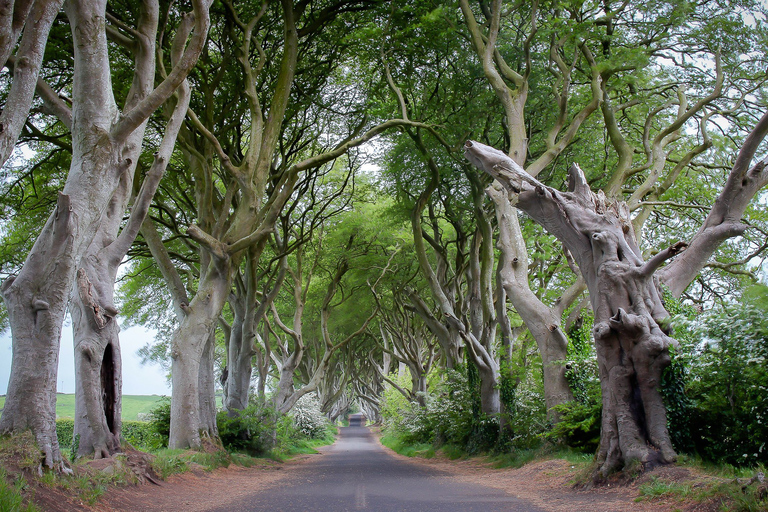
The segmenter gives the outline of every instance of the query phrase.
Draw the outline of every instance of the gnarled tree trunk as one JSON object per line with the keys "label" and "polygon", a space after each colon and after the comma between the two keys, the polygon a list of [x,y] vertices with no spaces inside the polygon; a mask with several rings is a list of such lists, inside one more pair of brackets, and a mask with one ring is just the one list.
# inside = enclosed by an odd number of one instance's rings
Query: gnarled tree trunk
{"label": "gnarled tree trunk", "polygon": [[473,140],[465,145],[465,154],[472,163],[500,181],[517,200],[517,206],[562,241],[577,263],[588,287],[595,316],[594,331],[603,397],[602,435],[598,456],[601,474],[605,475],[635,460],[642,463],[671,462],[676,458],[666,426],[666,412],[658,388],[662,371],[669,362],[669,347],[677,343],[661,329],[660,321],[668,315],[662,304],[653,274],[660,264],[684,248],[683,244],[677,244],[646,262],[642,261],[625,203],[607,201],[603,194],[592,193],[580,169],[574,165],[569,170],[569,192],[563,193],[541,184],[503,153]]}

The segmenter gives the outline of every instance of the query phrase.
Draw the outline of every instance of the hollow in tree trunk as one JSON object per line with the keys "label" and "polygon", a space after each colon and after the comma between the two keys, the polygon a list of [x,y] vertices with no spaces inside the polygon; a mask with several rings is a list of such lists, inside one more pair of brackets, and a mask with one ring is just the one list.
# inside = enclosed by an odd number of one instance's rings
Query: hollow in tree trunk
{"label": "hollow in tree trunk", "polygon": [[105,279],[109,284],[104,290],[93,286],[84,267],[77,271],[76,283],[70,307],[72,316],[75,345],[76,402],[74,438],[78,440],[77,456],[93,454],[95,458],[106,458],[119,451],[121,426],[121,387],[122,381],[119,330],[115,317],[117,312],[113,306],[104,306],[104,300],[111,305],[112,279]]}

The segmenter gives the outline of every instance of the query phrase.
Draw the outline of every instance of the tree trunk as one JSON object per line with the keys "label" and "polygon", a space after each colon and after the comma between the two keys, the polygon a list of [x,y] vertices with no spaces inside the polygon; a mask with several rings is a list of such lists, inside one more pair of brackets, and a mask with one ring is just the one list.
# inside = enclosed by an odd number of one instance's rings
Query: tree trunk
{"label": "tree trunk", "polygon": [[[0,168],[4,165],[13,151],[28,117],[33,100],[50,28],[63,4],[62,0],[40,0],[36,1],[10,2],[10,12],[7,1],[0,9],[0,71],[7,63],[14,76],[0,113]],[[23,27],[23,34],[16,55],[10,56]]]}
{"label": "tree trunk", "polygon": [[595,316],[594,331],[603,396],[602,432],[598,458],[601,473],[605,475],[633,461],[645,464],[672,462],[676,457],[666,426],[666,412],[658,388],[662,371],[669,363],[669,347],[677,343],[662,330],[659,322],[668,315],[662,305],[653,274],[662,263],[683,249],[683,244],[677,244],[644,263],[641,259],[626,204],[606,201],[605,195],[592,193],[580,169],[574,165],[569,169],[569,193],[563,193],[545,186],[533,178],[502,152],[473,141],[465,145],[465,154],[472,163],[497,179],[517,198],[517,206],[562,241],[577,262],[588,287]]}
{"label": "tree trunk", "polygon": [[12,330],[12,362],[7,395],[0,423],[0,433],[31,429],[43,454],[43,462],[48,468],[63,467],[55,426],[56,384],[61,329],[65,313],[66,297],[70,281],[66,278],[74,267],[73,243],[76,226],[69,196],[60,194],[56,208],[43,229],[18,276],[9,278],[2,284],[2,292]]}
{"label": "tree trunk", "polygon": [[119,330],[115,316],[116,310],[100,307],[106,302],[112,303],[113,278],[98,279],[109,286],[93,286],[88,275],[98,275],[100,268],[88,265],[88,271],[82,268],[78,270],[75,288],[70,304],[75,348],[76,405],[74,432],[75,439],[79,439],[76,455],[83,456],[93,453],[95,458],[106,458],[119,451],[121,427],[121,387],[122,383]]}
{"label": "tree trunk", "polygon": [[[61,328],[68,298],[78,265],[91,244],[118,185],[134,167],[147,118],[174,92],[196,61],[207,33],[209,4],[193,1],[195,12],[195,38],[184,51],[180,63],[157,88],[134,104],[128,103],[125,112],[120,112],[115,102],[111,81],[111,71],[105,25],[106,1],[69,0],[65,6],[74,44],[74,67],[71,111],[61,103],[56,110],[65,112],[71,120],[72,144],[72,160],[66,182],[56,208],[43,229],[19,274],[3,283],[2,292],[7,304],[13,337],[14,352],[8,396],[0,423],[0,432],[32,428],[49,467],[61,466],[61,457],[55,431],[55,388]],[[119,395],[119,384],[113,387],[115,372],[119,373],[119,347],[111,340],[92,352],[93,359],[102,359],[98,378],[104,377],[103,388]],[[138,58],[132,93],[146,75],[146,68],[137,64],[151,62],[148,89],[154,84],[154,62],[152,54],[149,59]],[[115,401],[111,398],[102,404],[107,409],[104,420],[109,428],[119,430],[119,422],[109,410]],[[93,312],[107,325],[114,312],[107,309]],[[95,369],[81,363],[82,371],[94,373]],[[90,349],[82,345],[84,356]],[[194,18],[188,17],[190,30]],[[110,427],[107,415],[112,417]]]}
{"label": "tree trunk", "polygon": [[231,412],[244,409],[248,404],[248,397],[252,372],[252,365],[251,361],[253,353],[250,342],[245,341],[246,337],[243,332],[246,328],[243,322],[243,317],[236,312],[233,322],[232,331],[227,348],[227,375],[224,383],[224,409]]}
{"label": "tree trunk", "polygon": [[553,407],[573,400],[573,396],[565,375],[565,362],[567,358],[567,338],[561,327],[562,308],[568,306],[562,301],[554,311],[541,302],[528,286],[528,254],[519,224],[516,210],[509,201],[507,192],[496,186],[487,187],[486,192],[494,202],[499,232],[497,246],[500,251],[499,280],[511,302],[536,341],[542,359],[544,391],[548,419],[556,422],[558,418]]}
{"label": "tree trunk", "polygon": [[204,347],[200,363],[200,368],[198,380],[199,392],[200,420],[200,431],[204,433],[210,438],[218,438],[218,433],[216,417],[217,412],[215,392],[215,330],[212,329]]}
{"label": "tree trunk", "polygon": [[91,240],[101,217],[123,172],[130,167],[131,161],[123,158],[123,140],[110,137],[110,130],[117,121],[119,112],[112,97],[106,36],[97,20],[103,20],[104,2],[83,3],[69,2],[67,10],[75,47],[75,71],[73,91],[72,161],[67,180],[57,205],[34,245],[18,276],[9,278],[3,285],[3,293],[9,312],[9,319],[13,336],[13,357],[8,396],[0,423],[0,432],[30,428],[35,436],[48,467],[61,467],[61,455],[55,431],[56,380],[61,330],[70,288],[74,280],[76,266]]}
{"label": "tree trunk", "polygon": [[280,375],[274,400],[275,408],[282,413],[287,413],[292,407],[296,400],[290,401],[295,392],[294,383],[294,375],[303,355],[303,347],[294,352],[285,360],[280,368]]}
{"label": "tree trunk", "polygon": [[210,354],[212,337],[212,333],[229,293],[231,282],[230,259],[224,259],[212,261],[205,276],[201,280],[197,293],[186,310],[186,315],[173,335],[171,343],[172,371],[171,428],[169,443],[170,448],[201,447],[201,433],[205,436],[216,436],[216,431],[211,429],[209,410],[203,411],[201,407],[201,394],[205,403],[211,396],[200,387],[201,378],[206,386],[209,381],[205,379],[205,368],[201,377],[201,366],[206,359],[210,360]]}

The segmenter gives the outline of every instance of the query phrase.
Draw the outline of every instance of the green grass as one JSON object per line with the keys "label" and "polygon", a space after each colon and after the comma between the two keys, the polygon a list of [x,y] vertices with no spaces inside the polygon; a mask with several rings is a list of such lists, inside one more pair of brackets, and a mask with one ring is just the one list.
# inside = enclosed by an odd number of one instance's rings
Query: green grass
{"label": "green grass", "polygon": [[40,510],[37,506],[32,503],[25,503],[23,493],[27,483],[23,477],[18,478],[12,483],[9,482],[9,476],[4,468],[0,467],[0,511],[19,512],[39,512]]}
{"label": "green grass", "polygon": [[[123,395],[122,400],[122,421],[138,421],[138,417],[139,413],[149,413],[163,396],[157,395]],[[75,415],[75,394],[69,394],[57,393],[57,397],[56,414],[58,419],[74,419]],[[0,395],[0,412],[3,409],[6,397]],[[221,407],[221,396],[217,395],[217,407]]]}
{"label": "green grass", "polygon": [[412,457],[432,458],[435,454],[435,449],[433,445],[429,443],[425,443],[409,444],[402,441],[395,436],[389,435],[385,435],[381,437],[381,443],[385,446],[391,449],[397,453],[405,456]]}
{"label": "green grass", "polygon": [[[138,413],[148,413],[155,407],[156,403],[160,400],[161,396],[157,395],[124,395],[122,398],[122,419],[125,421],[138,421]],[[67,394],[57,393],[56,416],[60,419],[74,419],[75,415],[75,394]],[[0,396],[0,412],[4,406],[5,400],[5,396]]]}

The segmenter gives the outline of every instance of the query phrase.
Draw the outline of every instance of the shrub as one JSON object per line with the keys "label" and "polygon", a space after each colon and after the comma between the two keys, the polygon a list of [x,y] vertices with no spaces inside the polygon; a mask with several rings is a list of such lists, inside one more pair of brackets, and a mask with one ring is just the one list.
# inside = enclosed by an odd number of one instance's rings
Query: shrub
{"label": "shrub", "polygon": [[579,450],[592,453],[596,451],[600,439],[602,404],[598,387],[598,393],[591,399],[583,402],[577,400],[556,406],[556,410],[560,416],[560,420],[545,436],[548,440],[561,441],[570,446]]}
{"label": "shrub", "polygon": [[768,356],[768,287],[761,285],[746,289],[740,303],[726,304],[721,311],[711,311],[699,318],[689,313],[678,318],[675,335],[680,342],[680,348],[674,355],[673,364],[665,375],[665,397],[673,396],[674,400],[667,400],[670,423],[670,432],[681,450],[693,450],[705,460],[742,466],[749,466],[768,462]]}
{"label": "shrub", "polygon": [[299,433],[309,439],[317,439],[325,437],[327,432],[328,421],[321,410],[321,405],[315,393],[303,395],[296,403],[290,413],[294,425]]}
{"label": "shrub", "polygon": [[61,449],[64,450],[68,449],[72,446],[74,433],[74,420],[70,419],[58,419],[56,422],[56,431],[59,444]]}
{"label": "shrub", "polygon": [[[481,413],[479,398],[479,379],[471,363],[456,369],[444,370],[437,374],[430,374],[431,389],[423,396],[424,406],[419,405],[416,401],[410,402],[392,386],[385,386],[381,410],[385,433],[392,439],[392,444],[403,445],[416,445],[451,446],[454,451],[459,449],[468,454],[499,450],[505,445],[500,435],[499,418],[491,418]],[[505,395],[513,400],[513,407],[524,405],[516,400],[527,395],[514,392]],[[519,415],[521,424],[530,414],[524,413]],[[407,379],[404,375],[402,384],[406,384]]]}
{"label": "shrub", "polygon": [[569,331],[568,360],[565,375],[574,396],[574,401],[556,406],[555,409],[559,416],[559,420],[543,437],[551,441],[564,443],[573,448],[587,452],[594,453],[599,445],[602,413],[602,396],[599,379],[597,361],[592,334],[594,317],[590,314],[581,318],[577,325]]}
{"label": "shrub", "polygon": [[122,424],[122,435],[125,440],[135,447],[151,450],[155,450],[160,448],[167,444],[167,438],[162,438],[158,433],[154,425],[150,422],[134,421],[124,421]]}
{"label": "shrub", "polygon": [[164,396],[160,398],[157,406],[151,410],[149,414],[151,418],[149,422],[151,432],[155,438],[157,444],[152,447],[164,447],[168,446],[170,433],[171,402],[169,397]]}
{"label": "shrub", "polygon": [[217,425],[221,441],[225,448],[236,451],[243,451],[253,455],[262,455],[270,451],[275,444],[277,421],[278,417],[274,408],[262,401],[257,401],[240,411],[235,411],[231,417],[225,410],[217,414]]}

